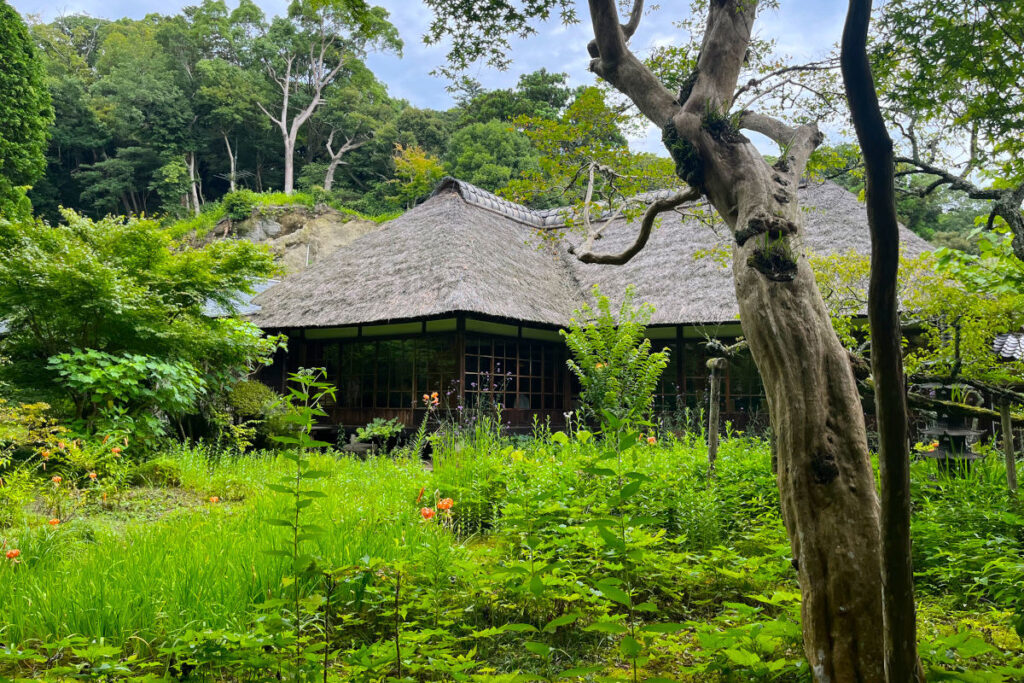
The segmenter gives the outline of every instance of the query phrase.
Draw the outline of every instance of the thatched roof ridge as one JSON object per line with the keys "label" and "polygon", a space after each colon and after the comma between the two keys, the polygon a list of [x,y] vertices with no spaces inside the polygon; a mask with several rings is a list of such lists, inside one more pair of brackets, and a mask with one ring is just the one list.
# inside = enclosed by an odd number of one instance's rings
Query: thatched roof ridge
{"label": "thatched roof ridge", "polygon": [[[738,313],[730,265],[700,254],[729,248],[730,236],[723,226],[716,231],[692,219],[666,213],[645,249],[625,266],[583,265],[567,249],[582,237],[570,231],[554,245],[537,236],[562,226],[565,210],[536,211],[501,198],[463,181],[446,177],[427,201],[255,298],[260,309],[250,318],[263,328],[328,327],[412,319],[463,312],[559,326],[567,324],[574,311],[589,298],[593,283],[614,298],[629,284],[636,285],[638,300],[650,302],[656,310],[651,324],[721,323],[736,320]],[[799,191],[805,226],[803,249],[823,253],[854,251],[870,254],[870,239],[864,206],[851,193],[832,183],[814,183]],[[619,252],[633,242],[637,226],[620,217],[613,220],[595,246],[601,252]],[[912,256],[931,249],[926,241],[902,228],[903,250]]]}
{"label": "thatched roof ridge", "polygon": [[250,318],[263,328],[322,327],[405,320],[462,311],[560,326],[582,302],[582,296],[567,267],[551,249],[541,250],[528,241],[534,232],[491,209],[484,211],[467,201],[453,188],[443,189],[422,204],[328,256],[301,273],[291,276],[254,300],[262,308]]}

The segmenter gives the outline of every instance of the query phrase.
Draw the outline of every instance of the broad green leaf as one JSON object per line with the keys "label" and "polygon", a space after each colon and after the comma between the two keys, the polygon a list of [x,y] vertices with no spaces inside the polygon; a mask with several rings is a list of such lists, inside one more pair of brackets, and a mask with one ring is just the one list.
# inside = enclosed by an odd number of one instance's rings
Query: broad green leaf
{"label": "broad green leaf", "polygon": [[637,657],[642,651],[642,646],[636,639],[628,635],[624,635],[620,642],[620,649],[624,656],[631,659]]}
{"label": "broad green leaf", "polygon": [[542,629],[547,632],[552,632],[560,627],[574,622],[580,618],[581,614],[577,612],[574,612],[557,617],[546,624]]}
{"label": "broad green leaf", "polygon": [[756,653],[743,650],[729,648],[724,650],[724,653],[729,660],[738,665],[747,667],[751,667],[761,663],[761,659]]}
{"label": "broad green leaf", "polygon": [[626,626],[619,622],[603,620],[595,622],[584,628],[583,630],[605,633],[616,634],[626,633],[628,630]]}

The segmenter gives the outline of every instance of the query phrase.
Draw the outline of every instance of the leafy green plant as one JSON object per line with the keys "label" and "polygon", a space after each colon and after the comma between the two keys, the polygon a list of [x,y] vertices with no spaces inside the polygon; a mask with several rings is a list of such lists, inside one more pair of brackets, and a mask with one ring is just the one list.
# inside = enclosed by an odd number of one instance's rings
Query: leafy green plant
{"label": "leafy green plant", "polygon": [[196,249],[177,243],[171,232],[155,221],[109,217],[95,221],[67,210],[58,224],[39,221],[0,222],[0,317],[9,327],[0,341],[0,352],[8,362],[0,363],[0,376],[14,388],[33,396],[52,397],[51,404],[63,409],[65,401],[72,401],[79,417],[91,419],[104,402],[91,400],[98,393],[115,401],[111,416],[127,422],[143,418],[147,408],[167,401],[165,413],[172,413],[196,396],[199,382],[213,395],[228,388],[268,359],[280,345],[281,337],[265,337],[255,325],[230,316],[208,316],[212,306],[230,314],[242,294],[252,293],[251,284],[276,272],[268,250],[243,240],[219,240]]}
{"label": "leafy green plant", "polygon": [[371,442],[379,444],[386,443],[391,439],[400,435],[404,431],[404,426],[396,417],[388,420],[382,418],[376,418],[363,427],[357,429],[356,436],[359,441],[366,442]]}
{"label": "leafy green plant", "polygon": [[261,417],[265,415],[269,407],[276,403],[280,398],[276,392],[264,383],[254,380],[243,380],[236,383],[227,394],[227,402],[234,413],[240,417],[247,418]]}
{"label": "leafy green plant", "polygon": [[643,337],[654,308],[647,304],[635,305],[635,287],[627,287],[617,313],[612,311],[610,299],[595,286],[593,291],[597,308],[586,305],[573,316],[568,331],[561,332],[574,359],[568,361],[569,368],[579,379],[581,386],[580,398],[586,415],[591,419],[598,419],[607,410],[620,419],[628,415],[633,419],[645,419],[650,412],[657,383],[668,362],[668,349],[652,353],[650,340]]}
{"label": "leafy green plant", "polygon": [[[313,469],[307,460],[312,449],[330,447],[328,443],[312,438],[313,427],[318,418],[328,416],[319,405],[327,398],[333,399],[337,388],[331,383],[323,381],[324,369],[301,369],[288,378],[295,386],[289,386],[289,393],[283,400],[288,408],[286,420],[297,427],[295,435],[273,437],[279,442],[290,447],[283,455],[295,465],[294,474],[281,479],[279,483],[268,484],[269,489],[290,498],[291,517],[268,518],[267,523],[290,531],[289,545],[270,551],[287,559],[293,575],[285,581],[291,588],[290,620],[294,635],[293,677],[300,679],[310,663],[318,662],[318,658],[304,654],[305,637],[303,632],[305,615],[300,577],[303,573],[310,571],[315,562],[314,558],[304,551],[304,545],[327,530],[303,519],[302,512],[317,499],[327,497],[323,491],[308,486],[307,482],[325,477],[326,471]],[[285,607],[282,601],[270,601],[267,607]],[[317,603],[314,596],[306,604]]]}
{"label": "leafy green plant", "polygon": [[166,426],[159,415],[180,416],[193,409],[206,390],[204,379],[192,363],[182,360],[170,361],[151,356],[136,354],[111,354],[92,349],[70,351],[49,358],[49,368],[57,374],[72,396],[76,409],[76,417],[83,420],[85,429],[90,432],[97,429],[130,432],[143,438],[162,435]]}
{"label": "leafy green plant", "polygon": [[251,191],[245,189],[227,193],[221,200],[226,216],[232,221],[241,221],[250,217],[256,205],[256,195]]}

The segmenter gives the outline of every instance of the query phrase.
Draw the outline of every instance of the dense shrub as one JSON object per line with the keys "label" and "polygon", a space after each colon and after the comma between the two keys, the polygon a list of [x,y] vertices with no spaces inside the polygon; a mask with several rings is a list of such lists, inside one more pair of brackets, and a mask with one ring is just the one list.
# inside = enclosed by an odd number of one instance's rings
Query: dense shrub
{"label": "dense shrub", "polygon": [[233,221],[241,221],[251,217],[253,211],[256,205],[256,194],[249,190],[243,189],[233,192],[227,193],[221,200],[221,204],[224,209],[226,216]]}
{"label": "dense shrub", "polygon": [[269,409],[280,399],[279,395],[264,383],[254,380],[243,380],[233,386],[227,396],[227,402],[236,415],[243,418],[251,418],[264,417]]}

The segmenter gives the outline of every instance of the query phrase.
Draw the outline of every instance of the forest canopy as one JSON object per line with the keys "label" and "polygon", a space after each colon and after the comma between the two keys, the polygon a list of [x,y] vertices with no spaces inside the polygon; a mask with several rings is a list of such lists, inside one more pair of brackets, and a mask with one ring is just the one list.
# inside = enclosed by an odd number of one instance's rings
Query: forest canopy
{"label": "forest canopy", "polygon": [[[403,210],[425,197],[439,178],[449,174],[539,208],[571,204],[582,199],[583,188],[571,181],[573,164],[614,162],[619,168],[651,179],[649,183],[625,184],[638,192],[673,177],[667,159],[631,151],[627,139],[637,119],[604,87],[573,86],[567,74],[539,70],[521,75],[513,87],[489,90],[465,75],[452,83],[454,106],[447,110],[426,109],[394,96],[365,63],[370,51],[402,52],[403,42],[385,10],[351,0],[293,1],[284,16],[269,16],[251,0],[242,0],[233,8],[221,0],[206,0],[174,14],[150,14],[141,19],[105,19],[70,13],[47,22],[29,17],[28,31],[39,81],[53,103],[54,117],[38,116],[49,136],[44,159],[34,155],[35,174],[14,184],[33,185],[29,195],[38,215],[57,221],[62,206],[95,218],[110,214],[182,217],[207,210],[231,190],[325,192],[331,201],[373,216]],[[915,232],[940,245],[975,251],[974,220],[986,204],[948,187],[930,188],[931,179],[909,175],[902,179],[900,218]],[[838,141],[818,152],[818,172],[859,192],[857,148]],[[566,148],[554,138],[572,131],[586,131],[585,138]],[[657,49],[650,59],[656,64],[675,64],[677,55]],[[758,45],[756,59],[771,64],[771,44]]]}

